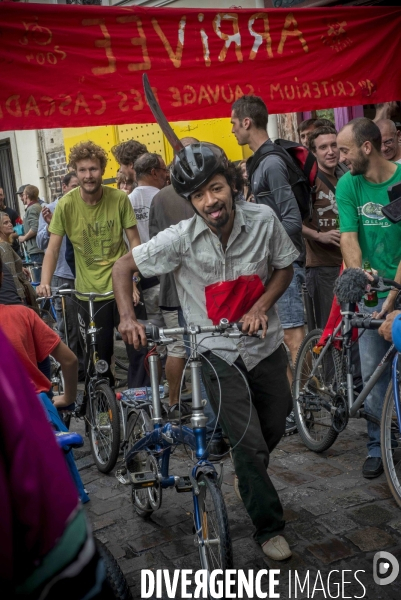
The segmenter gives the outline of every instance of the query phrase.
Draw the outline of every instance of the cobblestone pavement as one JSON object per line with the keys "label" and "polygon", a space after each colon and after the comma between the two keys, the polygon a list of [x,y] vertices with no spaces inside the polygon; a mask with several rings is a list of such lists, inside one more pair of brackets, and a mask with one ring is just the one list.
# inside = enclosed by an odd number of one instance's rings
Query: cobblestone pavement
{"label": "cobblestone pavement", "polygon": [[[294,556],[284,563],[276,563],[266,558],[252,536],[253,527],[243,505],[236,496],[233,487],[234,473],[230,457],[225,460],[222,490],[228,510],[234,551],[234,565],[236,569],[280,569],[278,590],[281,598],[356,598],[400,600],[401,594],[401,573],[393,584],[378,587],[373,580],[373,555],[381,549],[390,552],[401,562],[401,510],[392,498],[384,476],[370,481],[361,477],[361,467],[365,457],[365,422],[351,421],[332,448],[318,456],[305,448],[298,435],[284,438],[272,455],[269,470],[285,508],[286,526],[285,534]],[[84,448],[76,451],[78,467],[92,501],[85,506],[95,534],[106,543],[118,561],[127,578],[135,599],[141,598],[140,585],[140,569],[200,569],[197,551],[193,541],[191,494],[168,490],[164,492],[162,507],[145,521],[136,515],[130,500],[130,489],[118,483],[113,474],[101,475],[94,466],[87,439]],[[172,473],[184,475],[188,473],[189,456],[182,449],[172,457]],[[309,589],[294,591],[294,570],[303,582],[309,570]],[[71,428],[83,433],[83,422],[71,422]],[[336,585],[343,570],[345,583],[342,589]],[[329,572],[336,570],[330,577],[331,585],[328,590],[327,579]],[[356,575],[364,587],[353,577],[356,570],[365,571]]]}

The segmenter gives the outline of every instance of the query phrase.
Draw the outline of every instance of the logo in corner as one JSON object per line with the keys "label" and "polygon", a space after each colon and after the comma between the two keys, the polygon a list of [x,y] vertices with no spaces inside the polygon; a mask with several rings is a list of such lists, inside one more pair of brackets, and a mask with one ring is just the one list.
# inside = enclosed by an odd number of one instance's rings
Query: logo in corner
{"label": "logo in corner", "polygon": [[383,586],[388,585],[394,582],[398,576],[399,572],[399,564],[397,559],[391,554],[384,551],[380,551],[375,554],[373,561],[373,578],[376,584]]}

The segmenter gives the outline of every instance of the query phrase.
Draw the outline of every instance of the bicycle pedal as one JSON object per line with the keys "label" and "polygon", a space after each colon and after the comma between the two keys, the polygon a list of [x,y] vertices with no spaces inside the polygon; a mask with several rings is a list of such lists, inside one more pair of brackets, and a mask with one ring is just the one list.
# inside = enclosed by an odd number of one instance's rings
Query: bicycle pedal
{"label": "bicycle pedal", "polygon": [[115,472],[115,476],[120,483],[124,485],[130,485],[131,481],[124,476],[128,473],[127,472],[126,469],[120,469]]}
{"label": "bicycle pedal", "polygon": [[192,485],[189,477],[187,476],[183,476],[185,477],[180,477],[178,482],[176,484],[176,491],[179,493],[188,492],[192,491]]}
{"label": "bicycle pedal", "polygon": [[141,489],[150,487],[154,487],[158,482],[158,481],[153,472],[149,471],[150,472],[140,472],[130,473],[131,484],[132,484],[134,489]]}

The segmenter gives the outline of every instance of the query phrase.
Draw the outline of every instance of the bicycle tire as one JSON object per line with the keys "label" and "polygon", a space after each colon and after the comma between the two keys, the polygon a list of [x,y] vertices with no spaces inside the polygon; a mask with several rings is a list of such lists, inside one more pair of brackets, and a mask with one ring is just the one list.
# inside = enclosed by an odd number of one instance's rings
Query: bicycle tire
{"label": "bicycle tire", "polygon": [[117,358],[115,358],[115,366],[125,371],[128,371],[129,367],[129,362],[126,362],[121,360]]}
{"label": "bicycle tire", "polygon": [[[129,413],[127,422],[128,442],[128,450],[140,439],[142,438],[145,432],[145,419],[143,413],[144,411],[135,409]],[[150,517],[154,510],[151,505],[149,494],[147,489],[139,490],[135,490],[131,485],[131,498],[135,510],[139,516],[145,519]],[[144,450],[137,454],[135,459],[134,470],[131,469],[131,472],[146,471],[149,453]]]}
{"label": "bicycle tire", "polygon": [[401,507],[401,438],[400,425],[397,421],[392,383],[391,381],[387,389],[383,405],[381,424],[381,443],[383,466],[389,488],[397,504]]}
{"label": "bicycle tire", "polygon": [[111,388],[106,383],[102,383],[96,386],[93,396],[90,397],[87,407],[87,412],[89,424],[89,438],[92,455],[99,471],[103,473],[109,473],[114,467],[118,458],[120,443],[120,430],[119,413],[115,396]]}
{"label": "bicycle tire", "polygon": [[125,577],[117,561],[106,545],[96,538],[95,537],[96,546],[100,556],[104,562],[106,570],[106,579],[114,595],[115,600],[132,600],[132,595]]}
{"label": "bicycle tire", "polygon": [[[308,375],[312,369],[311,364],[314,359],[313,354],[313,349],[318,342],[322,334],[322,330],[316,329],[308,333],[304,339],[299,349],[297,356],[294,373],[293,390],[293,402],[294,414],[300,436],[306,447],[317,453],[322,452],[330,448],[337,438],[338,434],[332,426],[332,419],[331,414],[327,410],[323,408],[319,411],[307,411],[302,407],[299,399],[302,394],[304,387],[309,380]],[[322,364],[321,372],[325,367],[325,364],[329,365],[328,370],[331,368],[330,378],[333,374],[335,378],[332,383],[337,383],[339,375],[339,371],[338,356],[333,356],[330,349],[327,354],[326,363]],[[325,373],[322,378],[314,377],[316,387],[322,389],[327,383]]]}
{"label": "bicycle tire", "polygon": [[[208,474],[201,473],[197,480],[200,492],[198,498],[201,527],[200,535],[196,535],[195,542],[199,544],[199,553],[201,568],[207,570],[209,574],[216,569],[224,570],[233,568],[233,554],[231,537],[229,527],[227,512],[221,491],[215,478]],[[212,531],[213,538],[209,537]]]}

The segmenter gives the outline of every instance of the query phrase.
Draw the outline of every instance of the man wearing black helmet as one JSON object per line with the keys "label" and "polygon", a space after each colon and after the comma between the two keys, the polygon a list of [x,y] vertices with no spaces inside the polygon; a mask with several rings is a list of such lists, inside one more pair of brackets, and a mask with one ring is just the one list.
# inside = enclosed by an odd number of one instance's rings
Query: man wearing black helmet
{"label": "man wearing black helmet", "polygon": [[[235,170],[222,149],[212,144],[198,143],[183,148],[175,157],[171,173],[171,180],[176,192],[192,203],[196,215],[165,230],[117,261],[113,269],[113,286],[120,314],[120,331],[124,339],[136,347],[146,344],[145,329],[136,319],[130,296],[132,273],[139,269],[145,277],[174,272],[178,294],[186,322],[202,326],[230,315],[230,321],[241,320],[245,331],[251,335],[262,328],[262,337],[224,338],[198,335],[201,351],[214,367],[204,363],[202,369],[209,397],[214,409],[218,410],[219,391],[213,367],[221,383],[222,399],[219,419],[232,444],[235,467],[242,499],[256,529],[255,536],[266,555],[275,560],[284,560],[292,554],[282,533],[284,528],[283,510],[276,491],[267,473],[269,455],[284,433],[286,416],[290,412],[292,403],[288,380],[286,376],[287,358],[283,345],[283,333],[274,304],[290,283],[293,271],[292,264],[298,253],[272,210],[267,206],[235,201]],[[215,285],[224,296],[223,310],[216,309]],[[250,413],[244,377],[252,392],[253,409]],[[233,300],[242,307],[235,311]]]}

